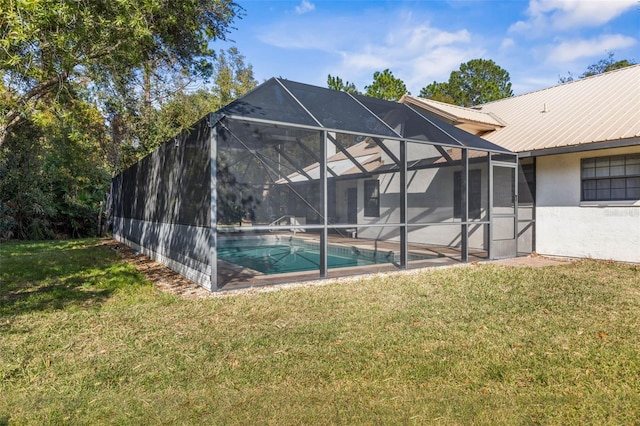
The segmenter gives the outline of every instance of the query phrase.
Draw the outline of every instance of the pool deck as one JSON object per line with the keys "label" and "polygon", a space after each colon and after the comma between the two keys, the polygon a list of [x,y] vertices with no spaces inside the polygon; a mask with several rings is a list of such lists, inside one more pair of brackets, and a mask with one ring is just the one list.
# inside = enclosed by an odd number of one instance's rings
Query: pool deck
{"label": "pool deck", "polygon": [[[218,284],[224,290],[231,290],[250,287],[256,287],[281,283],[290,283],[301,282],[323,278],[333,278],[356,275],[396,271],[403,270],[393,263],[387,263],[330,269],[326,277],[319,277],[319,271],[294,272],[279,274],[266,274],[247,268],[220,260],[218,260]],[[460,264],[460,251],[455,248],[409,243],[409,254],[427,257],[426,259],[409,261],[408,269],[412,269]],[[361,250],[392,251],[399,254],[399,242],[379,241],[330,235],[327,243],[332,246],[355,248]],[[474,262],[486,260],[488,254],[483,250],[469,250],[469,262]],[[297,234],[295,238],[312,242],[318,242],[318,235]]]}

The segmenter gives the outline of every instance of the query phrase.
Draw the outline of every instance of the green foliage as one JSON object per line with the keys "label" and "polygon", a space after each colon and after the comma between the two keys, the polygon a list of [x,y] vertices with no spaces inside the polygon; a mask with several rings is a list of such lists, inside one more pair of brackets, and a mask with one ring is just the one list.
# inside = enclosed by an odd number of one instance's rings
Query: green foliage
{"label": "green foliage", "polygon": [[[578,77],[579,79],[600,74],[630,66],[635,65],[635,62],[625,59],[616,61],[614,58],[614,52],[608,52],[607,58],[604,58],[595,63],[588,66],[586,71]],[[565,83],[575,80],[571,72],[569,72],[566,77],[560,76],[558,82],[561,83]]]}
{"label": "green foliage", "polygon": [[422,88],[419,94],[420,97],[431,99],[442,102],[447,103],[454,104],[456,103],[453,97],[448,93],[450,92],[448,82],[438,82],[434,81],[434,82]]}
{"label": "green foliage", "polygon": [[[114,174],[134,163],[177,134],[187,129],[205,115],[226,105],[256,87],[257,83],[254,77],[252,65],[245,63],[245,58],[233,47],[226,51],[220,50],[215,59],[210,78],[211,82],[210,87],[190,91],[190,81],[176,80],[169,81],[159,78],[149,79],[142,91],[137,88],[135,82],[131,82],[123,92],[106,96],[105,103],[111,125],[113,142],[119,151],[118,163],[113,166]],[[149,99],[140,96],[150,92]]]}
{"label": "green foliage", "polygon": [[365,95],[368,96],[393,101],[398,101],[403,95],[408,94],[406,86],[403,81],[393,76],[392,72],[388,68],[381,72],[376,71],[373,76],[373,81],[371,85],[365,87]]}
{"label": "green foliage", "polygon": [[84,102],[69,98],[64,105],[58,108],[41,112],[29,122],[22,122],[18,127],[13,127],[0,151],[0,238],[40,239],[44,238],[89,236],[98,234],[99,210],[109,186],[109,175],[105,160],[106,133],[102,117],[96,109]]}
{"label": "green foliage", "polygon": [[343,91],[352,94],[361,94],[356,88],[355,84],[347,81],[343,82],[341,78],[337,76],[332,76],[329,74],[327,78],[327,88],[339,91]]}
{"label": "green foliage", "polygon": [[226,51],[220,50],[215,61],[214,69],[212,93],[218,104],[211,110],[216,110],[228,104],[251,90],[257,86],[257,82],[254,77],[252,64],[245,64],[245,59],[234,46]]}
{"label": "green foliage", "polygon": [[513,96],[509,73],[490,60],[480,59],[474,59],[460,65],[460,69],[451,72],[448,82],[444,83],[434,82],[420,90],[420,96],[467,107]]}
{"label": "green foliage", "polygon": [[208,47],[209,41],[225,38],[231,23],[243,9],[231,0],[200,0],[171,2],[126,0],[118,1],[36,0],[25,1],[0,0],[1,19],[0,24],[0,72],[6,87],[7,107],[0,118],[0,130],[4,131],[29,118],[41,103],[55,103],[57,98],[46,94],[63,92],[71,82],[82,82],[97,87],[117,86],[140,76],[151,63],[156,68],[192,76],[208,76],[213,66],[214,52]]}
{"label": "green foliage", "polygon": [[118,144],[126,146],[137,145],[135,152],[128,155],[116,170],[120,170],[136,161],[179,133],[187,129],[205,115],[222,107],[248,92],[258,85],[254,77],[252,65],[245,63],[245,57],[233,46],[226,51],[220,50],[214,60],[210,77],[211,83],[210,88],[203,88],[193,91],[189,89],[190,81],[167,82],[160,79],[148,82],[148,90],[159,95],[147,100],[139,98],[140,92],[133,87],[117,99],[110,98],[111,107],[117,105],[120,121]]}
{"label": "green foliage", "polygon": [[110,174],[105,160],[106,130],[102,117],[96,109],[81,101],[75,100],[65,106],[64,111],[59,112],[53,122],[45,128],[50,149],[44,160],[44,173],[48,178],[54,201],[53,206],[57,213],[52,220],[56,235],[74,238],[99,235],[98,222],[104,218],[99,218],[101,203],[105,202],[106,194],[109,190]]}
{"label": "green foliage", "polygon": [[192,80],[181,78],[167,79],[166,76],[156,75],[158,70],[150,71],[152,75],[141,84],[134,79],[113,93],[103,93],[102,101],[111,127],[112,145],[118,151],[112,166],[113,173],[117,173],[134,163],[177,134],[187,129],[206,114],[215,111],[251,90],[257,85],[251,64],[245,64],[244,57],[233,47],[226,51],[220,50],[216,56],[209,79],[212,81],[209,87],[191,90]]}
{"label": "green foliage", "polygon": [[147,136],[145,145],[149,145],[147,150],[152,149],[188,128],[207,113],[217,109],[218,100],[213,94],[206,90],[202,89],[189,93],[182,91],[177,93],[163,104],[158,109],[153,111],[153,120],[152,124],[155,129],[154,135]]}
{"label": "green foliage", "polygon": [[12,132],[0,150],[0,238],[24,238],[39,239],[53,237],[50,220],[56,213],[53,194],[49,190],[49,183],[45,174],[43,156],[47,150],[41,143],[42,133],[40,129],[31,123],[23,123],[20,127],[19,132]]}
{"label": "green foliage", "polygon": [[585,72],[581,77],[587,77],[619,69],[630,66],[636,64],[625,59],[625,60],[616,61],[602,60],[595,64],[589,66]]}
{"label": "green foliage", "polygon": [[[256,86],[252,69],[234,47],[218,55],[208,46],[211,41],[225,38],[232,22],[243,10],[230,0],[198,0],[183,2],[159,2],[155,1],[79,2],[72,0],[42,0],[20,1],[0,0],[0,133],[0,238],[34,239],[96,235],[103,221],[104,203],[111,175],[131,164],[211,111]],[[203,84],[213,77],[217,91],[191,90],[193,83]]]}
{"label": "green foliage", "polygon": [[192,80],[181,78],[170,79],[163,75],[157,75],[161,71],[148,69],[152,76],[145,80],[141,87],[138,81],[133,80],[113,94],[107,94],[104,101],[110,114],[110,121],[112,126],[114,141],[123,151],[123,161],[114,167],[114,171],[119,171],[136,161],[179,133],[187,129],[210,111],[214,111],[229,103],[251,90],[257,85],[251,64],[246,64],[244,58],[234,46],[226,51],[220,49],[213,63],[211,72],[207,79],[211,81],[210,87],[191,90]]}

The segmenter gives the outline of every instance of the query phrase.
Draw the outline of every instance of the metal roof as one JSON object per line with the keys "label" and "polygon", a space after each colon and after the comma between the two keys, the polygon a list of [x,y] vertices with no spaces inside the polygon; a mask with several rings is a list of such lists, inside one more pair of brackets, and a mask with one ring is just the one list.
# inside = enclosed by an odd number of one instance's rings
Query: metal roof
{"label": "metal roof", "polygon": [[588,144],[610,142],[625,142],[638,145],[640,134],[640,65],[632,66],[536,91],[488,103],[473,109],[458,107],[443,107],[442,103],[429,100],[419,100],[444,115],[457,111],[459,120],[468,120],[476,118],[482,113],[491,114],[504,123],[504,127],[496,126],[489,133],[482,133],[483,138],[515,152],[529,152],[570,147],[589,149]]}
{"label": "metal roof", "polygon": [[429,99],[425,99],[408,95],[404,95],[399,102],[425,109],[438,113],[444,119],[453,123],[457,126],[467,123],[473,123],[493,129],[497,127],[502,127],[506,124],[492,114],[471,108],[467,108],[455,105]]}

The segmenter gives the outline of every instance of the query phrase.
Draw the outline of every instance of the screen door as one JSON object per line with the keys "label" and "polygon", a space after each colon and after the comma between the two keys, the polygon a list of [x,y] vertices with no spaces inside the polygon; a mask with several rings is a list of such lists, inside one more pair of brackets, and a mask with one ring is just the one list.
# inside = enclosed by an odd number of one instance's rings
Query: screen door
{"label": "screen door", "polygon": [[517,231],[516,227],[517,223],[517,173],[516,164],[502,163],[492,163],[491,172],[491,210],[490,214],[491,220],[491,235],[490,258],[497,259],[516,257],[517,253]]}

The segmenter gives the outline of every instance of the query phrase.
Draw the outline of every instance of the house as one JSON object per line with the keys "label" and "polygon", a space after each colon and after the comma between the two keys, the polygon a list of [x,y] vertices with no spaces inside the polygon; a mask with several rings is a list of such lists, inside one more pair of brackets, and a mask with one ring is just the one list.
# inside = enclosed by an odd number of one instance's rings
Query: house
{"label": "house", "polygon": [[211,113],[112,180],[114,237],[212,291],[232,288],[505,257],[529,253],[532,220],[518,219],[516,194],[517,154],[407,105],[273,78],[215,113]]}
{"label": "house", "polygon": [[[529,236],[533,251],[545,255],[605,259],[629,262],[640,262],[640,64],[471,108],[465,108],[406,95],[401,102],[427,115],[431,115],[518,154],[520,166],[519,222],[530,216],[534,224]],[[523,189],[530,190],[533,197],[523,196]],[[523,208],[524,204],[531,206],[530,212]]]}
{"label": "house", "polygon": [[544,255],[597,258],[640,263],[640,66],[635,66],[470,108],[465,108],[406,95],[399,104],[274,78],[218,111],[207,116],[113,179],[114,237],[213,291],[240,287],[508,257],[537,252]]}

